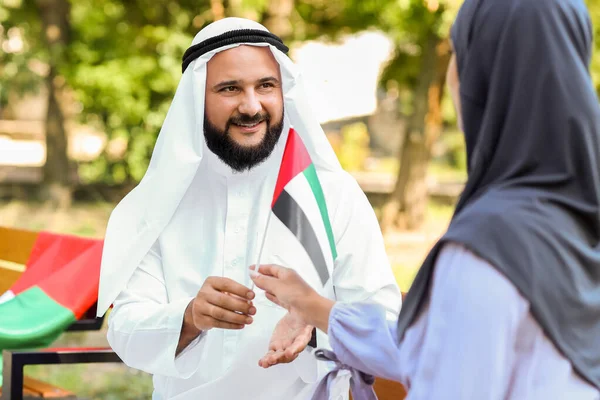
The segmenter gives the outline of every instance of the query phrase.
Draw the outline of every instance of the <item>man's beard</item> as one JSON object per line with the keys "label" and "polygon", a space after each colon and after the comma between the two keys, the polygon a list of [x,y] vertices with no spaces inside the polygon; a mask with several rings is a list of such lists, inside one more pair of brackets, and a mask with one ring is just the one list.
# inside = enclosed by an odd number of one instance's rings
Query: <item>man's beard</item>
{"label": "man's beard", "polygon": [[[204,133],[207,146],[219,159],[238,172],[249,170],[253,167],[259,164],[269,157],[278,141],[283,129],[284,120],[283,115],[280,122],[274,125],[271,124],[271,116],[267,113],[258,113],[252,117],[246,114],[241,114],[230,118],[227,123],[224,131],[220,130],[209,121],[206,114],[204,116]],[[244,146],[237,143],[230,135],[229,129],[232,124],[254,124],[265,120],[266,126],[266,132],[264,138],[260,143],[254,146]]]}

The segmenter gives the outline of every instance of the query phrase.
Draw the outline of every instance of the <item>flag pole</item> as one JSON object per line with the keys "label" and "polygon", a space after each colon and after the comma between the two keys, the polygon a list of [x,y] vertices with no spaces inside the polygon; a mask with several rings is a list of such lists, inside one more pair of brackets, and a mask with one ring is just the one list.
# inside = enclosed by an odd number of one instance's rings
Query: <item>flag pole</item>
{"label": "flag pole", "polygon": [[[258,269],[260,265],[260,262],[265,243],[271,217],[273,211],[271,208],[268,215],[265,229],[261,245],[260,246],[255,265],[255,272],[258,273]],[[285,148],[287,148],[287,143],[289,140],[289,133],[293,131],[293,126],[289,126],[288,136],[286,139],[286,144]],[[252,283],[251,286],[251,290],[254,290],[255,286],[254,282],[251,279]],[[282,161],[280,161],[279,174],[281,173],[281,165]],[[285,149],[282,156],[285,156]],[[257,239],[259,233],[257,231]]]}
{"label": "flag pole", "polygon": [[[272,211],[270,210],[268,214],[266,225],[262,240],[257,257],[256,263],[254,264],[255,266],[255,272],[258,272],[259,264],[260,266],[260,261],[264,247],[271,217]],[[254,290],[255,286],[254,281],[250,280],[252,281],[251,288],[251,290]],[[257,238],[258,236],[258,231],[257,233]]]}

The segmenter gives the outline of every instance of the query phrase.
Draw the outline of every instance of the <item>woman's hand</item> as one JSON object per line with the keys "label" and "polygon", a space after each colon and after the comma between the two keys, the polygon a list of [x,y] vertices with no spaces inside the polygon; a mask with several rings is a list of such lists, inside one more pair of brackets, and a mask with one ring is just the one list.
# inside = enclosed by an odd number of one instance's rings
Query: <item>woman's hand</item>
{"label": "woman's hand", "polygon": [[309,325],[315,326],[324,332],[327,332],[329,315],[330,311],[334,304],[334,302],[321,296],[309,285],[301,278],[297,272],[291,269],[275,265],[260,265],[257,274],[254,269],[254,266],[250,267],[251,271],[250,276],[256,286],[264,290],[268,299],[274,303],[286,309],[292,314],[298,315],[301,319]]}
{"label": "woman's hand", "polygon": [[307,324],[298,316],[288,312],[279,322],[276,326],[271,338],[268,352],[259,361],[259,366],[266,368],[283,363],[288,363],[294,361],[298,356],[307,346],[311,339],[313,327]]}

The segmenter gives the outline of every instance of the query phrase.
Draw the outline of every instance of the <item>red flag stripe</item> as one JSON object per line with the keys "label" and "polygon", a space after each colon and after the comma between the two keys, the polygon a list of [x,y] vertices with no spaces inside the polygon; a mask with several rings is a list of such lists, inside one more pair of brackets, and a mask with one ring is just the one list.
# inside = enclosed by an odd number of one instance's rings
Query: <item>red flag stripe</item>
{"label": "red flag stripe", "polygon": [[309,154],[301,139],[297,133],[293,128],[290,128],[283,155],[271,206],[272,209],[279,196],[287,184],[297,175],[303,172],[312,162]]}
{"label": "red flag stripe", "polygon": [[97,244],[99,240],[68,235],[58,234],[47,232],[40,232],[27,262],[25,271],[15,283],[10,288],[12,292],[16,295],[39,283],[42,280],[51,275],[72,261],[84,252]]}
{"label": "red flag stripe", "polygon": [[94,303],[97,300],[100,268],[100,263],[102,254],[103,242],[98,240],[95,244],[80,254],[67,264],[49,276],[40,281],[37,286],[45,292],[52,299],[64,307],[72,311],[78,320]]}

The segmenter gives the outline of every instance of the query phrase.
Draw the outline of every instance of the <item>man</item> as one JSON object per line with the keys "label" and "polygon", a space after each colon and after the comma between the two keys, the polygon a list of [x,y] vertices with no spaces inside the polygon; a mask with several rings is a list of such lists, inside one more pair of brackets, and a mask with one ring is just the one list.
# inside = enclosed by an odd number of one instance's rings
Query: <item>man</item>
{"label": "man", "polygon": [[[211,24],[198,33],[183,59],[183,75],[153,152],[152,160],[143,181],[115,208],[108,225],[103,256],[98,307],[99,316],[113,303],[107,340],[127,365],[154,374],[154,399],[308,399],[328,367],[311,356],[311,346],[328,347],[327,335],[319,330],[312,339],[312,329],[269,302],[263,293],[251,290],[248,266],[256,262],[271,210],[271,203],[286,141],[295,130],[308,151],[323,190],[337,253],[326,285],[313,284],[324,296],[341,301],[371,300],[384,306],[392,320],[398,315],[401,298],[386,255],[383,240],[371,206],[355,181],[341,168],[317,120],[313,116],[304,97],[301,76],[285,53],[285,45],[258,23],[230,17]],[[291,232],[282,229],[278,219],[272,217],[260,261],[286,265],[308,279],[316,267]],[[347,396],[348,382],[341,379],[341,391]],[[276,362],[282,364],[268,369],[260,368]]]}
{"label": "man", "polygon": [[[469,177],[447,232],[433,248],[418,273],[405,300],[397,324],[386,321],[380,307],[369,303],[337,304],[315,294],[293,270],[272,265],[260,267],[254,283],[269,292],[269,298],[328,333],[334,353],[325,356],[364,372],[400,381],[408,387],[409,399],[535,400],[540,399],[599,400],[600,394],[600,115],[597,94],[588,72],[593,46],[590,19],[583,0],[465,0],[452,29],[453,56],[448,73],[448,82],[466,140]],[[325,399],[327,391],[324,384],[314,399]]]}

